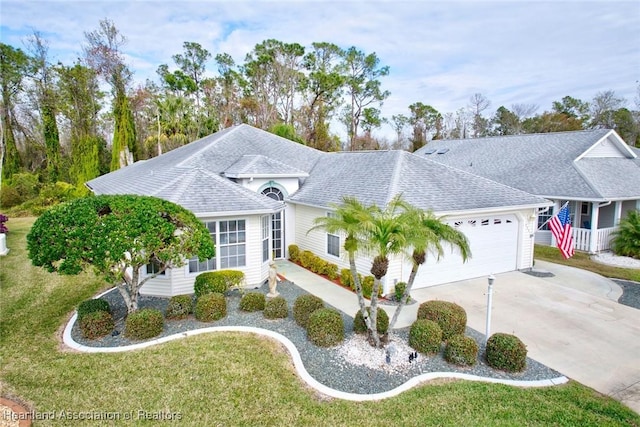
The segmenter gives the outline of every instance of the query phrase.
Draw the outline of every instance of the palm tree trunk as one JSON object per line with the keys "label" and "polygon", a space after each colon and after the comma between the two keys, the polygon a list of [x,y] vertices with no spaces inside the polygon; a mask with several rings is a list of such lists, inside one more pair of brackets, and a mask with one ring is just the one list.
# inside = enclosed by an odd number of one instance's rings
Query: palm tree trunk
{"label": "palm tree trunk", "polygon": [[366,322],[368,317],[361,283],[360,282],[355,262],[355,252],[348,252],[350,269],[352,277],[354,281],[356,292],[361,313]]}
{"label": "palm tree trunk", "polygon": [[379,335],[377,329],[377,313],[378,291],[380,287],[380,279],[374,278],[374,283],[371,296],[371,303],[370,314],[367,324],[371,340],[373,341],[373,345],[377,348],[381,347],[381,343]]}
{"label": "palm tree trunk", "polygon": [[412,269],[404,292],[389,325],[389,331],[392,331],[399,317],[401,311],[408,301],[413,284],[418,272],[419,264],[413,263]]}

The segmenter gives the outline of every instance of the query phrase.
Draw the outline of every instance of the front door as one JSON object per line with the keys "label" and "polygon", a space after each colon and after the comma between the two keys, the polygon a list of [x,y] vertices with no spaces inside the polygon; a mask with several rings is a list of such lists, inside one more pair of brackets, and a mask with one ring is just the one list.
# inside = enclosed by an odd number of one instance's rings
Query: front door
{"label": "front door", "polygon": [[[272,248],[274,259],[281,259],[284,255],[283,248],[285,247],[284,234],[284,211],[272,215],[271,221],[272,233]],[[275,200],[281,201],[285,199],[282,191],[275,187],[269,187],[262,191],[262,194]]]}

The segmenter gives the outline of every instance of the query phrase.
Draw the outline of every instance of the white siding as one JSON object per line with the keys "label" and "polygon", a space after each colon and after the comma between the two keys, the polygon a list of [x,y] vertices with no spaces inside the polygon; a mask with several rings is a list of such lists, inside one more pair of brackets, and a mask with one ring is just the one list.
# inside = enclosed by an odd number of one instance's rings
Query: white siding
{"label": "white siding", "polygon": [[[165,297],[170,297],[174,295],[178,295],[181,293],[173,293],[172,274],[175,274],[175,269],[167,269],[164,275],[160,275],[146,282],[140,289],[140,294],[143,295]],[[141,274],[145,274],[145,268],[143,268]],[[193,288],[191,288],[191,292],[183,292],[186,293],[193,293]]]}
{"label": "white siding", "polygon": [[[449,275],[456,280],[468,279],[491,273],[484,268],[488,263],[501,264],[493,273],[530,268],[533,262],[534,239],[537,219],[533,209],[516,212],[506,212],[474,217],[448,217],[446,222],[452,225],[457,221],[464,221],[466,226],[468,221],[474,218],[477,222],[477,230],[484,229],[480,222],[484,219],[490,220],[490,225],[486,228],[492,232],[478,234],[477,237],[485,241],[470,241],[472,247],[480,248],[473,252],[472,262],[462,263],[455,251],[452,255],[448,248],[440,263],[436,264],[433,256],[429,254],[427,264],[421,268],[423,286],[450,281]],[[313,219],[327,214],[326,210],[300,205],[296,205],[296,244],[303,250],[308,250],[325,259],[336,263],[341,268],[348,268],[348,260],[345,253],[340,260],[326,253],[326,232],[319,230],[309,231],[313,226]],[[407,281],[411,271],[411,260],[399,255],[391,258],[388,272],[383,281],[383,292],[387,294],[393,291],[394,283],[398,281]],[[358,256],[356,264],[359,272],[368,276],[371,265],[371,257]],[[509,252],[496,255],[498,249]],[[415,287],[420,287],[418,280]],[[500,220],[494,224],[494,220]]]}
{"label": "white siding", "polygon": [[[328,210],[320,209],[302,205],[295,205],[295,216],[296,220],[295,227],[295,241],[289,243],[294,243],[299,246],[301,250],[309,250],[319,257],[338,265],[339,269],[349,268],[348,256],[343,247],[344,243],[343,235],[341,238],[341,255],[340,258],[327,254],[327,233],[321,230],[315,230],[308,232],[314,225],[314,218],[326,216]],[[359,272],[364,275],[370,275],[371,261],[371,257],[358,256],[356,260],[356,267]]]}
{"label": "white siding", "polygon": [[[243,267],[236,267],[232,270],[244,271],[247,287],[256,287],[261,285],[268,277],[268,262],[262,262],[262,239],[260,215],[251,215],[253,216],[231,217],[209,218],[200,220],[206,221],[245,220],[246,230],[246,265]],[[167,270],[167,277],[163,278],[159,276],[153,279],[144,285],[141,290],[141,295],[147,295],[167,297],[183,294],[192,294],[196,276],[200,273],[189,273],[188,262],[185,266]]]}
{"label": "white siding", "polygon": [[537,226],[537,218],[535,210],[525,212],[525,216],[521,215],[522,214],[516,215],[521,222],[521,229],[519,235],[520,240],[519,243],[519,252],[517,268],[521,270],[533,267],[535,241]]}
{"label": "white siding", "polygon": [[550,231],[546,230],[542,230],[535,233],[535,244],[550,246],[552,245],[552,236]]}
{"label": "white siding", "polygon": [[612,141],[607,138],[599,142],[592,147],[588,150],[584,157],[601,157],[599,158],[608,157],[626,157],[618,148]]}

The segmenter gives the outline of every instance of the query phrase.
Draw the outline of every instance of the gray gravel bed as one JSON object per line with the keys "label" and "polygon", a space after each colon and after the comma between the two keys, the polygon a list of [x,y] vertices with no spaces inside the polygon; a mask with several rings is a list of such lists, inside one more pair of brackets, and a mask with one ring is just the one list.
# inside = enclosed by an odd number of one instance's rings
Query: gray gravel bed
{"label": "gray gravel bed", "polygon": [[638,309],[640,309],[640,283],[637,282],[619,279],[613,279],[613,281],[620,285],[624,293],[619,297],[618,302],[625,305]]}
{"label": "gray gravel bed", "polygon": [[[221,320],[209,323],[200,322],[191,316],[184,320],[166,321],[163,332],[160,336],[166,336],[194,329],[215,326],[244,326],[257,327],[274,331],[288,338],[298,349],[305,367],[311,376],[328,387],[345,392],[361,394],[373,394],[391,390],[420,374],[432,372],[456,372],[485,377],[525,381],[552,379],[563,375],[558,372],[528,357],[526,370],[520,373],[509,373],[496,370],[488,366],[483,359],[484,349],[484,335],[470,328],[465,332],[477,341],[480,349],[477,364],[471,367],[460,367],[447,363],[442,356],[443,350],[438,355],[426,357],[422,355],[407,368],[400,371],[388,372],[354,364],[339,354],[336,348],[320,348],[310,343],[306,337],[306,331],[295,323],[291,313],[295,299],[306,292],[291,282],[279,282],[278,291],[289,303],[289,315],[287,319],[269,320],[264,318],[262,312],[247,313],[239,310],[240,295],[236,290],[227,297],[227,316]],[[77,324],[73,326],[71,334],[75,341],[86,346],[99,347],[125,346],[139,342],[127,339],[123,334],[126,309],[118,291],[114,290],[101,297],[110,303],[116,324],[116,330],[119,334],[96,340],[87,340],[83,338]],[[164,313],[169,299],[141,296],[139,303],[140,308],[157,308]],[[353,319],[350,314],[342,313],[347,339],[353,334]],[[394,331],[395,335],[408,340],[409,328]],[[268,293],[268,287],[265,283],[261,288],[252,291]],[[397,357],[410,357],[398,353]]]}

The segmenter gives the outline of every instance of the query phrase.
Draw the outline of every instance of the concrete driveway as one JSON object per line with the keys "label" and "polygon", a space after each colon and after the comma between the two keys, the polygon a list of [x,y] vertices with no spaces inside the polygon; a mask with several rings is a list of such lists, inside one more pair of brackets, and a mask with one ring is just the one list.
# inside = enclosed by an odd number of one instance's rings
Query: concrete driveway
{"label": "concrete driveway", "polygon": [[[527,345],[529,356],[573,379],[621,401],[640,414],[640,310],[616,302],[622,292],[619,286],[612,281],[583,270],[537,261],[535,268],[553,273],[555,277],[541,278],[518,272],[511,272],[497,275],[493,287],[491,333],[500,332],[515,334]],[[465,308],[468,316],[468,325],[479,332],[485,333],[487,302],[487,278],[481,278],[442,285],[414,291],[411,296],[420,302],[432,299],[439,299],[455,302]],[[417,304],[412,304],[401,317],[408,322],[417,310]]]}

